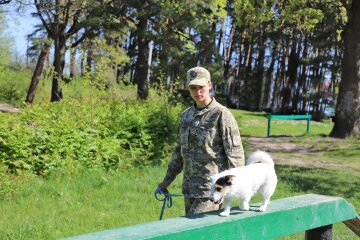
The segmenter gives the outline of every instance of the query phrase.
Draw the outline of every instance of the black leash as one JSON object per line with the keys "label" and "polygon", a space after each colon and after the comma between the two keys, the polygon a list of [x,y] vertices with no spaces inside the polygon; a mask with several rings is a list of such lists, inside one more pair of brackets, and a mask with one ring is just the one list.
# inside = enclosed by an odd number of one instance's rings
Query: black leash
{"label": "black leash", "polygon": [[[166,204],[168,208],[171,208],[172,206],[172,197],[185,196],[182,194],[169,194],[171,193],[167,190],[165,190],[165,191],[159,188],[155,191],[154,195],[155,197],[158,201],[162,201],[163,203],[161,211],[159,220],[162,220],[163,215],[165,208]],[[162,195],[164,196],[161,196]]]}

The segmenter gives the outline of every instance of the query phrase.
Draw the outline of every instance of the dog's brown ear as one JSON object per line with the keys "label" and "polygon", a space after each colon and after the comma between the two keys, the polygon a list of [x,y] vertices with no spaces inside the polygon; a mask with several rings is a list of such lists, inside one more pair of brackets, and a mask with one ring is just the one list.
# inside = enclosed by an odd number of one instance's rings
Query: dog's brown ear
{"label": "dog's brown ear", "polygon": [[226,182],[228,185],[232,185],[233,178],[235,178],[235,176],[233,175],[228,175],[226,176],[225,177]]}

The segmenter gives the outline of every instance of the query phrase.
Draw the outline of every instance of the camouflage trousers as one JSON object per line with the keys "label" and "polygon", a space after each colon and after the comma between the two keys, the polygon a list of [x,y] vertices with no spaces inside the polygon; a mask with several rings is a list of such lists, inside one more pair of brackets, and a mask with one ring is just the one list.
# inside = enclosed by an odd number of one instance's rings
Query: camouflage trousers
{"label": "camouflage trousers", "polygon": [[190,216],[191,215],[205,212],[219,210],[221,205],[215,204],[212,202],[207,198],[186,198],[185,196],[185,210],[186,216]]}

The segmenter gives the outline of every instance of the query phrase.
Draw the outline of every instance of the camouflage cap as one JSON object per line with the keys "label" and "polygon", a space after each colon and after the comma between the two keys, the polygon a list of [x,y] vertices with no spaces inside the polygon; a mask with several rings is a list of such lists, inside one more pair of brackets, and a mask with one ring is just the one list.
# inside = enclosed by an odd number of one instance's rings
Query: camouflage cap
{"label": "camouflage cap", "polygon": [[189,69],[187,72],[187,86],[194,85],[202,86],[206,86],[207,85],[210,80],[211,82],[210,74],[208,70],[202,67],[196,67]]}

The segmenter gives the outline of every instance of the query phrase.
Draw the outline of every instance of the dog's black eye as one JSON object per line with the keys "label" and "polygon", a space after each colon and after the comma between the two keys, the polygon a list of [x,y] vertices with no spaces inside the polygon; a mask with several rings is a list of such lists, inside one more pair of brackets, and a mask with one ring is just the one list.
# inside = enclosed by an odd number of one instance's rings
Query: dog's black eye
{"label": "dog's black eye", "polygon": [[222,189],[221,187],[216,187],[216,191],[220,192]]}

